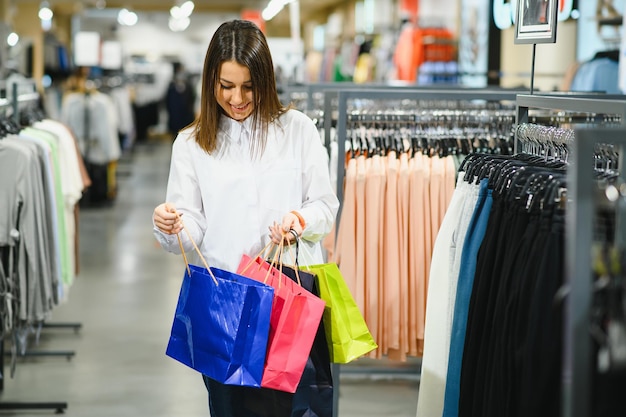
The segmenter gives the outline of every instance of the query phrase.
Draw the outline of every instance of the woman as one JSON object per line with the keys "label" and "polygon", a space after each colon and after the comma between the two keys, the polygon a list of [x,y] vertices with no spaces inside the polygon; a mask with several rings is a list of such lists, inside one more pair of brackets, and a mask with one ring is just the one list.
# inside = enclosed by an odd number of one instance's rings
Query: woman
{"label": "woman", "polygon": [[[312,263],[324,262],[320,241],[331,229],[339,204],[330,183],[327,156],[314,123],[302,112],[282,106],[277,95],[272,58],[264,35],[253,23],[235,20],[224,23],[218,28],[209,45],[204,64],[200,114],[191,126],[181,131],[174,142],[165,203],[156,207],[153,214],[154,233],[163,248],[172,253],[180,253],[176,235],[182,230],[181,218],[210,266],[235,271],[243,254],[255,257],[270,240],[277,244],[284,238],[291,242],[294,238],[288,231],[293,228],[300,237],[312,259],[299,259]],[[246,408],[245,389],[224,385],[204,376],[209,395],[211,417],[259,416]],[[193,246],[186,233],[180,233],[186,251],[193,252]]]}

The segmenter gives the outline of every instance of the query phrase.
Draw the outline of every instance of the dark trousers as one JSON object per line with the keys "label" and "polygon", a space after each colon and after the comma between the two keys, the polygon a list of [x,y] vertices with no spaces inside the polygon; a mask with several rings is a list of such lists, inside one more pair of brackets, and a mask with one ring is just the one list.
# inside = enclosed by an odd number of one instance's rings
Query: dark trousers
{"label": "dark trousers", "polygon": [[209,394],[209,407],[211,417],[267,417],[271,416],[282,417],[287,417],[291,416],[292,400],[293,394],[268,389],[226,385],[220,383],[203,375],[203,378]]}

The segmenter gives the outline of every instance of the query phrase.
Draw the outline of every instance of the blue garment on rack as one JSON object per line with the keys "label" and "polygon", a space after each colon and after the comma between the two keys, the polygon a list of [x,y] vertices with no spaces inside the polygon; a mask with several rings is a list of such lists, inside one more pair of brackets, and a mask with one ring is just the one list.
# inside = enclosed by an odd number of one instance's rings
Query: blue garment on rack
{"label": "blue garment on rack", "polygon": [[460,380],[465,337],[469,308],[477,262],[478,252],[485,234],[492,205],[492,190],[488,188],[488,179],[481,179],[479,195],[466,235],[461,257],[461,265],[458,280],[452,327],[445,392],[444,401],[443,417],[457,417],[459,408]]}
{"label": "blue garment on rack", "polygon": [[604,92],[608,94],[622,94],[618,84],[619,74],[619,63],[611,58],[604,57],[595,58],[580,65],[575,74],[570,87],[570,91],[585,92]]}

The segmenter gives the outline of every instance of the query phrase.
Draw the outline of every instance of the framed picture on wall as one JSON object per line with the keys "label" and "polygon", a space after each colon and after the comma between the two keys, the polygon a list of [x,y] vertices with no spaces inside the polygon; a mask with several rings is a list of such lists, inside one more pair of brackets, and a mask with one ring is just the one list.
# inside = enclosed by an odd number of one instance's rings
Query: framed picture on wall
{"label": "framed picture on wall", "polygon": [[522,44],[551,43],[556,43],[557,13],[557,6],[558,0],[517,0],[517,15],[516,24],[515,43]]}

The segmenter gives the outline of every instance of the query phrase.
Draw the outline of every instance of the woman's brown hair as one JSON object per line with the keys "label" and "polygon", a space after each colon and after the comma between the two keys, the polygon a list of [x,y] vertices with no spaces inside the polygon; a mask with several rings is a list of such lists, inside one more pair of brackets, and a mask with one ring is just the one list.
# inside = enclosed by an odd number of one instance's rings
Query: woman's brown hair
{"label": "woman's brown hair", "polygon": [[280,103],[277,91],[272,57],[265,37],[259,28],[252,22],[241,20],[233,20],[221,24],[212,38],[207,50],[203,71],[201,104],[200,113],[192,125],[194,129],[196,143],[209,154],[217,149],[217,135],[221,116],[225,113],[219,105],[215,97],[219,82],[221,64],[226,61],[233,61],[248,68],[250,73],[254,103],[254,111],[252,115],[253,135],[251,142],[254,150],[262,152],[265,146],[267,136],[268,124],[276,119],[288,109]]}

